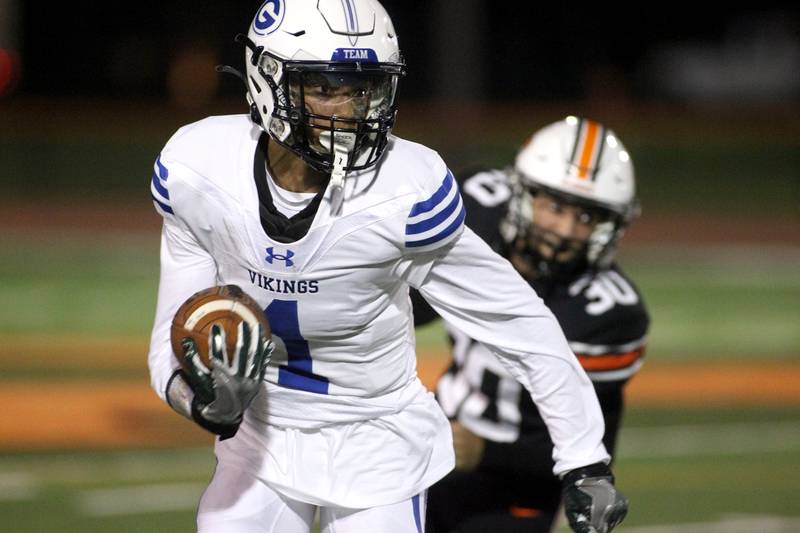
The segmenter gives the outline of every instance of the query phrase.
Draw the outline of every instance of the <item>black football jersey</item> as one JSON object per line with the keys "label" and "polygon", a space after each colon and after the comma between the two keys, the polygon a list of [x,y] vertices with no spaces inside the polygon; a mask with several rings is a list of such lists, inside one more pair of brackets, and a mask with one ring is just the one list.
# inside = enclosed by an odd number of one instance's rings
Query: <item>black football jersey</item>
{"label": "black football jersey", "polygon": [[[597,272],[587,272],[571,281],[535,281],[531,285],[557,318],[573,350],[595,385],[607,420],[621,409],[621,388],[642,365],[649,322],[649,317],[640,292],[615,264],[610,269]],[[545,427],[530,396],[515,379],[508,374],[498,360],[487,348],[446,324],[452,344],[453,359],[450,367],[437,384],[436,394],[446,414],[457,419],[475,433],[496,442],[515,442],[522,430]],[[498,170],[485,170],[469,174],[461,183],[462,195],[467,213],[466,224],[503,256],[506,250],[499,228],[511,195],[507,172]],[[417,323],[423,323],[434,316],[421,298],[413,294]],[[617,427],[614,422],[610,441],[612,449]]]}

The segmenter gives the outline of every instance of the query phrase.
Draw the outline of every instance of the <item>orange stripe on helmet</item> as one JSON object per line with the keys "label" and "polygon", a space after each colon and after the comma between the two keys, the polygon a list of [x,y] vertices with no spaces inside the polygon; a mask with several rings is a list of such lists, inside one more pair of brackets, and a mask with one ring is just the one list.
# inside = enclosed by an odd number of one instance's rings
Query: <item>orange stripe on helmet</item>
{"label": "orange stripe on helmet", "polygon": [[616,354],[608,354],[597,356],[589,356],[580,354],[576,354],[579,361],[586,371],[606,371],[622,369],[631,365],[639,359],[643,353],[643,349],[638,349],[633,351]]}
{"label": "orange stripe on helmet", "polygon": [[598,136],[600,130],[600,126],[597,122],[590,120],[585,120],[585,131],[582,148],[578,152],[580,155],[577,163],[578,171],[578,176],[583,179],[587,178],[592,164],[592,160],[595,153]]}

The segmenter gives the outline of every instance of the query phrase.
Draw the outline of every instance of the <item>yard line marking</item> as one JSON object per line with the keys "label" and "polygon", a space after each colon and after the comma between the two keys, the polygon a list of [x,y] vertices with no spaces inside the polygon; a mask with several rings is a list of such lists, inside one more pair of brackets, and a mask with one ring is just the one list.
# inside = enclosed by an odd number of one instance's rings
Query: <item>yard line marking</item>
{"label": "yard line marking", "polygon": [[176,450],[111,452],[107,454],[96,453],[88,463],[85,454],[68,453],[27,457],[16,457],[0,458],[0,493],[4,486],[4,472],[20,472],[29,477],[33,484],[52,484],[81,483],[89,485],[101,481],[132,484],[137,482],[156,483],[162,480],[186,479],[187,472],[193,473],[189,480],[200,479],[207,479],[213,471],[215,462],[214,453],[210,449],[187,448]]}
{"label": "yard line marking", "polygon": [[623,428],[617,456],[627,459],[732,454],[800,450],[800,421],[782,421],[769,423],[734,423],[730,424],[665,426],[650,428]]}
{"label": "yard line marking", "polygon": [[0,502],[22,501],[35,499],[38,494],[38,484],[33,475],[23,472],[0,472]]}
{"label": "yard line marking", "polygon": [[83,491],[77,497],[77,508],[84,514],[90,516],[108,516],[157,512],[180,511],[196,509],[201,495],[208,483],[174,483],[107,489],[99,489]]}
{"label": "yard line marking", "polygon": [[712,244],[672,243],[660,242],[656,245],[648,244],[639,244],[631,249],[620,252],[620,256],[627,257],[633,260],[641,260],[674,263],[676,257],[682,257],[692,264],[703,263],[703,266],[713,266],[742,269],[746,266],[754,267],[762,270],[785,266],[800,260],[800,246],[792,243],[782,244],[762,244],[750,242],[744,243],[718,243]]}
{"label": "yard line marking", "polygon": [[[660,243],[658,247],[650,246],[639,247],[627,253],[621,252],[622,256],[641,271],[636,277],[638,284],[650,288],[666,288],[689,283],[706,287],[727,287],[780,288],[795,289],[800,287],[800,280],[795,267],[800,260],[800,246],[792,245],[760,245],[754,244],[706,245],[695,247]],[[669,275],[662,274],[657,277],[649,274],[647,266],[655,264],[674,266],[666,269]],[[680,263],[675,260],[676,256],[682,259]]]}
{"label": "yard line marking", "polygon": [[700,522],[666,525],[645,526],[628,528],[624,528],[625,533],[751,533],[755,532],[762,533],[794,533],[800,530],[800,519],[768,515],[730,515],[717,521],[707,522]]}
{"label": "yard line marking", "polygon": [[132,481],[154,481],[178,477],[190,470],[199,476],[212,474],[216,461],[212,448],[205,447],[201,448],[194,447],[177,450],[168,450],[155,452],[149,451],[136,451],[121,453],[109,461],[108,469],[121,479]]}

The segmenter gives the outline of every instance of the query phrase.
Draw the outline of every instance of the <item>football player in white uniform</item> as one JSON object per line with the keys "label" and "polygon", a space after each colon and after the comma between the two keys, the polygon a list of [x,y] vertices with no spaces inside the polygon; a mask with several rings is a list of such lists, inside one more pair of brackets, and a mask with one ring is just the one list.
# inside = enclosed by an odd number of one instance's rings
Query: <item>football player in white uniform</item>
{"label": "football player in white uniform", "polygon": [[[439,156],[425,147],[389,135],[396,116],[395,92],[404,68],[391,19],[376,0],[266,0],[243,37],[249,115],[211,117],[181,128],[168,142],[156,161],[150,192],[163,219],[160,286],[149,355],[152,387],[174,410],[219,435],[215,447],[218,467],[198,506],[198,531],[308,533],[318,508],[322,532],[423,532],[427,489],[455,466],[449,421],[416,375],[415,343],[409,288],[415,286],[439,314],[491,348],[534,397],[555,441],[555,468],[581,503],[575,515],[584,531],[620,520],[628,504],[612,485],[599,405],[590,382],[567,343],[556,320],[512,266],[463,225],[465,211],[455,179]],[[270,321],[275,347],[262,383],[252,388],[260,367],[236,371],[222,363],[196,373],[181,371],[169,343],[170,322],[178,306],[195,291],[223,283],[239,286],[262,305]],[[256,334],[234,354],[258,367],[269,341]],[[220,360],[228,360],[218,334],[210,342]],[[195,360],[195,347],[188,341],[179,357]]]}
{"label": "football player in white uniform", "polygon": [[[466,172],[461,183],[467,215],[466,224],[515,266],[557,317],[572,348],[595,386],[605,420],[604,445],[613,454],[623,409],[623,387],[642,365],[649,319],[641,294],[614,261],[614,252],[624,230],[638,212],[633,169],[629,154],[612,130],[593,120],[570,117],[537,130],[518,154],[514,167]],[[457,468],[429,490],[428,524],[434,532],[457,531],[475,533],[509,532],[546,533],[551,530],[562,498],[562,483],[553,474],[552,441],[539,410],[514,377],[499,364],[491,349],[451,324],[445,324],[454,349],[452,364],[437,384],[436,395],[453,426]],[[413,297],[416,324],[424,324],[437,316],[415,291]]]}

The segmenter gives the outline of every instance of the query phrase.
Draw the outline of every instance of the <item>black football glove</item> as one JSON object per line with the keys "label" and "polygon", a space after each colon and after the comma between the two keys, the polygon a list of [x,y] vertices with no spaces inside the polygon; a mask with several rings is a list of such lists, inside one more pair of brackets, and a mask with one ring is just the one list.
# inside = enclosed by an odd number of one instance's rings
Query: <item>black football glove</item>
{"label": "black football glove", "polygon": [[216,324],[212,326],[209,336],[209,346],[211,369],[207,368],[200,360],[195,342],[188,336],[181,341],[186,362],[189,369],[186,373],[186,378],[194,392],[191,408],[192,418],[201,426],[224,439],[234,436],[241,422],[244,411],[250,404],[258,392],[274,347],[272,341],[264,337],[261,325],[258,326],[256,343],[251,342],[251,330],[247,323],[241,322],[239,326],[236,349],[233,359],[227,354],[224,330]]}
{"label": "black football glove", "polygon": [[564,511],[572,530],[577,533],[608,533],[625,518],[628,508],[628,499],[614,487],[614,478],[608,466],[603,463],[597,463],[570,471],[562,478]]}

